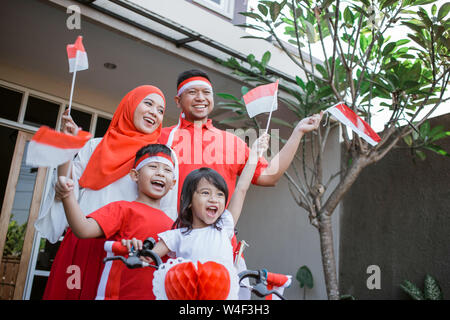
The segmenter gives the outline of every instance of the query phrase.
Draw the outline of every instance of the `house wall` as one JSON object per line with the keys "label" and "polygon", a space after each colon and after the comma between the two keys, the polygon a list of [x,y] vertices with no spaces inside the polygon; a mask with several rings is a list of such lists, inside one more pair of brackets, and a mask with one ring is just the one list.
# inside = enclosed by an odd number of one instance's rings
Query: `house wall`
{"label": "house wall", "polygon": [[[341,224],[340,263],[340,292],[352,294],[358,299],[410,299],[398,286],[406,279],[423,288],[424,274],[430,274],[438,280],[444,293],[444,298],[448,299],[450,295],[450,245],[449,241],[450,227],[450,162],[448,157],[444,157],[427,150],[427,161],[412,162],[409,149],[394,149],[382,160],[364,170],[345,198]],[[368,290],[366,281],[370,275],[366,271],[369,265],[376,265],[380,267],[381,275],[381,289]],[[432,119],[432,126],[441,124],[448,130],[450,126],[450,114]],[[438,142],[445,150],[450,151],[450,137]]]}
{"label": "house wall", "polygon": [[[240,82],[224,74],[222,67],[214,69],[215,64],[210,61],[197,60],[194,64],[195,55],[181,49],[173,54],[166,52],[174,49],[167,45],[164,50],[158,48],[164,44],[155,42],[155,46],[147,45],[147,36],[129,26],[123,26],[121,33],[113,29],[122,27],[121,23],[86,9],[86,14],[91,14],[89,19],[83,19],[81,31],[65,29],[67,15],[58,3],[68,2],[52,0],[53,7],[42,1],[18,2],[7,0],[1,6],[9,14],[0,20],[0,34],[4,35],[0,49],[0,79],[64,99],[68,99],[71,76],[67,71],[67,59],[64,46],[68,44],[67,39],[76,39],[76,35],[83,34],[90,65],[89,70],[78,73],[75,89],[74,101],[90,108],[112,113],[126,90],[142,83],[155,82],[167,93],[166,98],[169,107],[178,113],[173,101],[175,79],[180,70],[197,67],[204,68],[210,74],[217,92],[229,92],[237,96],[240,94]],[[304,212],[299,209],[291,197],[286,181],[282,180],[275,188],[254,187],[250,191],[245,206],[243,217],[239,223],[239,238],[247,241],[252,246],[245,252],[249,268],[266,268],[270,271],[295,275],[299,266],[306,265],[314,272],[315,288],[307,292],[307,298],[326,299],[323,279],[317,231],[311,226]],[[332,174],[337,170],[339,163],[337,136],[333,135],[330,139],[330,146],[327,150],[326,166]],[[298,284],[295,279],[290,289],[286,289],[286,296],[291,299],[303,299],[303,291],[299,289]],[[112,73],[102,67],[108,60],[117,63],[119,67]],[[169,126],[177,122],[177,117],[169,117],[165,115],[164,126]],[[335,219],[335,243],[338,243],[339,233],[337,213]],[[21,11],[20,23],[14,17],[13,13]],[[143,41],[138,41],[133,37],[125,35],[135,31],[134,36]],[[35,48],[33,55],[34,59],[30,59],[30,48]],[[280,234],[272,239],[267,234]],[[255,224],[254,217],[263,217],[263,220],[257,219]],[[156,68],[156,72],[150,73],[151,68]],[[40,46],[32,46],[36,41]],[[179,56],[185,54],[184,59]]]}

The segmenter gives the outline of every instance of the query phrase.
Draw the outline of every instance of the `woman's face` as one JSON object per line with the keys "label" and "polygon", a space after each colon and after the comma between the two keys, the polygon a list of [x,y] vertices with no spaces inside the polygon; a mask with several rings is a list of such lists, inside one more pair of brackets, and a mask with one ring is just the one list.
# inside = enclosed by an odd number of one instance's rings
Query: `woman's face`
{"label": "woman's face", "polygon": [[155,131],[161,124],[163,119],[164,111],[164,101],[162,97],[156,93],[152,93],[143,99],[136,108],[134,113],[133,120],[136,129],[140,132],[144,133],[149,134]]}

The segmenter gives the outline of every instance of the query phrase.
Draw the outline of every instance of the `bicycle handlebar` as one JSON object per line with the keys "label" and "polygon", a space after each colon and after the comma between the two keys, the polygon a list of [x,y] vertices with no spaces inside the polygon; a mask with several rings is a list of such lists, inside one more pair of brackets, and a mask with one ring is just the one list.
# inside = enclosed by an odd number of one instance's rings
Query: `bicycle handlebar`
{"label": "bicycle handlebar", "polygon": [[264,269],[255,271],[253,270],[245,270],[238,274],[239,278],[239,285],[242,287],[246,287],[245,285],[241,285],[242,280],[246,278],[250,278],[255,279],[255,284],[252,286],[250,286],[251,291],[260,297],[264,297],[269,295],[274,294],[280,298],[280,299],[285,300],[285,299],[280,293],[275,290],[268,290],[267,286],[279,286],[283,284],[282,280],[286,277],[285,275],[268,272]]}
{"label": "bicycle handlebar", "polygon": [[[105,250],[109,251],[115,254],[115,256],[109,257],[104,258],[103,262],[111,261],[116,260],[121,260],[128,268],[132,269],[144,267],[152,267],[158,269],[162,262],[161,258],[155,253],[151,250],[155,244],[155,240],[152,238],[147,238],[143,243],[143,250],[136,250],[132,247],[130,251],[128,251],[127,247],[122,245],[121,241],[110,241],[105,243]],[[153,265],[141,260],[140,257],[149,257],[156,263]],[[123,257],[128,254],[128,258]]]}

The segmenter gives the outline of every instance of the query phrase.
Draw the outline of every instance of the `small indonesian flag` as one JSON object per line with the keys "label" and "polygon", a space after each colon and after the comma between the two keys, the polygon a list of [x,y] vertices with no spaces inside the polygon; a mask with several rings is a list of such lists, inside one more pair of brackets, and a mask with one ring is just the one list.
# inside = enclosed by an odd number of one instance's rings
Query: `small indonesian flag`
{"label": "small indonesian flag", "polygon": [[26,165],[34,167],[54,167],[73,159],[78,152],[86,143],[90,139],[92,135],[88,132],[80,130],[79,131],[77,136],[68,135],[54,130],[43,125],[35,134],[29,144],[26,157]]}
{"label": "small indonesian flag", "polygon": [[259,86],[251,90],[246,94],[243,97],[247,109],[248,115],[252,118],[257,115],[264,112],[269,112],[277,110],[277,99],[278,83],[278,79],[276,82],[265,85]]}
{"label": "small indonesian flag", "polygon": [[330,113],[339,121],[345,125],[349,127],[362,138],[366,141],[374,147],[381,139],[375,131],[370,127],[368,123],[355,114],[355,112],[353,111],[343,103],[338,103],[338,104],[325,110],[325,111]]}
{"label": "small indonesian flag", "polygon": [[67,51],[69,63],[69,72],[72,73],[75,71],[80,71],[85,70],[89,68],[87,54],[83,45],[82,40],[82,36],[78,36],[78,37],[74,44],[67,45]]}
{"label": "small indonesian flag", "polygon": [[[269,272],[267,274],[267,289],[277,291],[282,296],[285,288],[290,286],[292,281],[291,278],[293,277],[289,275],[277,274]],[[266,296],[265,300],[280,300],[280,299],[277,295],[273,294]]]}

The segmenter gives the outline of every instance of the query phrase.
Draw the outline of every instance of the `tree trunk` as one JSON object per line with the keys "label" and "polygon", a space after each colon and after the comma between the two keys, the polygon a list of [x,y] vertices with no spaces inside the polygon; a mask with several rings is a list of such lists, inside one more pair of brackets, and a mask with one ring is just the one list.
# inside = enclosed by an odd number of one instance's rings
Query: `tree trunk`
{"label": "tree trunk", "polygon": [[336,265],[333,242],[333,236],[331,218],[332,217],[325,214],[321,214],[319,223],[320,245],[321,245],[322,261],[325,279],[327,294],[329,300],[339,300],[339,290],[336,269]]}

